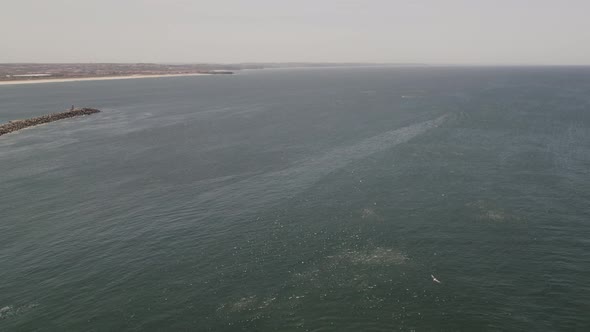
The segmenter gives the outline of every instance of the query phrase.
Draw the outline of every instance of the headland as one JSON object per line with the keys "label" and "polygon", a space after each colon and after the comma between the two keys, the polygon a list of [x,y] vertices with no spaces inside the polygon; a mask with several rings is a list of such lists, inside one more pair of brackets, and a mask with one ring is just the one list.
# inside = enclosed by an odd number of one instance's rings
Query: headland
{"label": "headland", "polygon": [[64,83],[69,82],[92,81],[115,80],[139,79],[146,78],[157,78],[174,77],[195,76],[212,75],[205,73],[195,73],[191,74],[170,74],[148,75],[141,74],[125,76],[107,76],[87,77],[65,78],[43,78],[20,80],[0,81],[0,86],[5,85],[39,84],[46,83]]}
{"label": "headland", "polygon": [[150,64],[138,63],[134,64],[82,63],[63,64],[19,63],[6,64],[0,63],[0,85],[26,84],[33,83],[68,82],[100,80],[128,79],[179,76],[213,75],[222,74],[233,74],[235,70],[242,67],[227,65],[185,64]]}

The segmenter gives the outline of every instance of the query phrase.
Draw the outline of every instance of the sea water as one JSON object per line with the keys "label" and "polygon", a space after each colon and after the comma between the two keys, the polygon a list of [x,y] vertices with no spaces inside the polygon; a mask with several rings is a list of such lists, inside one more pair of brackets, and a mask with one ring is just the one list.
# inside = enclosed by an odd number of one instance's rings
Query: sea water
{"label": "sea water", "polygon": [[585,330],[590,328],[590,254],[590,68],[512,67],[498,68],[386,67],[247,71],[232,75],[59,83],[0,87],[0,123],[60,111],[73,106],[101,108],[101,113],[30,128],[0,138],[0,331],[339,331],[444,330],[448,331]]}

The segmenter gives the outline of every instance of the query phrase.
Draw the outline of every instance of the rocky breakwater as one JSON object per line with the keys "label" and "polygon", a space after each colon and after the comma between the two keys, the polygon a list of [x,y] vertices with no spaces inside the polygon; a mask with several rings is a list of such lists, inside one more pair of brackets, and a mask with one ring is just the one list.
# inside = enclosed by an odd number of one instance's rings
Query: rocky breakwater
{"label": "rocky breakwater", "polygon": [[16,120],[0,125],[0,136],[20,130],[25,128],[34,126],[55,121],[74,117],[79,116],[88,115],[100,112],[100,110],[91,108],[76,108],[63,112],[55,113],[37,117],[21,120]]}

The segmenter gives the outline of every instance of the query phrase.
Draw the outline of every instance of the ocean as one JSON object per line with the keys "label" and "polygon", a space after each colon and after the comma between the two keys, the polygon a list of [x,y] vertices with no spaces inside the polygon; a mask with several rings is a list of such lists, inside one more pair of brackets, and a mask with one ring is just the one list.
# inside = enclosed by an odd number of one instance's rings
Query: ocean
{"label": "ocean", "polygon": [[228,75],[0,86],[0,123],[69,109],[71,105],[102,109],[99,114],[55,122],[0,137],[0,331],[564,331],[590,330],[590,67],[383,67],[255,70]]}

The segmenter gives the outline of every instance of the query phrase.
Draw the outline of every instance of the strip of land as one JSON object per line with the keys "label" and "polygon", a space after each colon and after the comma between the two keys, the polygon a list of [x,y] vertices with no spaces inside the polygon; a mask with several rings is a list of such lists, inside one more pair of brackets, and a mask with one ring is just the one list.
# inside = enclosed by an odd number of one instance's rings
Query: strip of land
{"label": "strip of land", "polygon": [[191,76],[211,74],[233,74],[235,70],[250,68],[246,66],[238,66],[215,64],[169,64],[135,63],[40,63],[0,63],[0,85],[39,83],[74,82],[81,81],[127,79],[184,76]]}
{"label": "strip of land", "polygon": [[[380,66],[380,64],[338,63],[248,63],[226,64],[168,64],[146,63],[0,63],[0,85],[68,82],[125,79],[151,78],[160,77],[188,76],[222,74],[232,74],[237,71],[251,69],[301,68],[346,67],[371,67]],[[409,66],[413,64],[398,64],[394,66]],[[395,64],[386,64],[390,67]]]}
{"label": "strip of land", "polygon": [[212,75],[209,73],[192,73],[188,74],[171,74],[149,75],[142,75],[116,76],[94,77],[61,78],[54,78],[32,79],[22,80],[0,81],[0,85],[16,85],[29,84],[52,83],[61,83],[68,82],[89,81],[112,80],[134,79],[149,78],[175,77],[190,76],[201,76]]}

